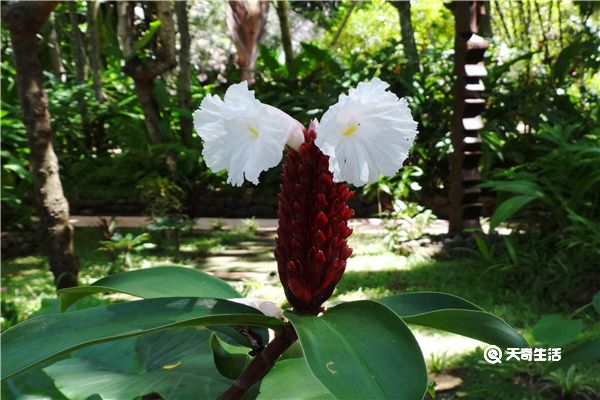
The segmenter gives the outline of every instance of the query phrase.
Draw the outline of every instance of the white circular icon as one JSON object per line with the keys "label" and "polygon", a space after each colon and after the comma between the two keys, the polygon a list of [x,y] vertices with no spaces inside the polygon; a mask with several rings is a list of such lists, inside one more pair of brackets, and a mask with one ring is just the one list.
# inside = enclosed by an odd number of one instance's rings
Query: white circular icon
{"label": "white circular icon", "polygon": [[484,352],[484,360],[490,364],[495,364],[502,363],[502,352],[501,350],[498,346],[492,345],[488,347],[487,347]]}

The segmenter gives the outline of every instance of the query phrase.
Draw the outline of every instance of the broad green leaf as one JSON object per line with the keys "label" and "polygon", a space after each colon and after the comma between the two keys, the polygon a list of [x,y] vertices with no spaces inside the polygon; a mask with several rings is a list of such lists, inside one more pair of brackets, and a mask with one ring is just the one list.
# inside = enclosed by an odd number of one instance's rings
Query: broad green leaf
{"label": "broad green leaf", "polygon": [[268,327],[276,330],[281,328],[282,322],[275,318],[265,316],[254,308],[220,299],[189,297],[159,298],[120,303],[61,314],[43,316],[27,320],[7,330],[1,335],[2,345],[2,380],[50,358],[84,346],[142,334],[173,327],[194,326],[243,325]]}
{"label": "broad green leaf", "polygon": [[5,380],[1,381],[1,387],[0,398],[4,400],[44,400],[48,399],[57,400],[69,400],[61,394],[56,387],[52,379],[46,374],[41,369],[47,365],[39,365],[23,373]]}
{"label": "broad green leaf", "polygon": [[[73,357],[56,363],[43,370],[53,379],[60,391],[70,399],[85,399],[95,394],[105,399],[132,399],[151,393],[158,393],[164,400],[211,399],[217,398],[232,382],[222,377],[216,372],[212,363],[212,357],[208,344],[209,331],[192,328],[185,328],[158,332],[119,341],[97,345],[74,352]],[[124,366],[120,356],[136,359],[139,367],[134,369]],[[127,343],[126,351],[115,352],[110,346],[120,342]]]}
{"label": "broad green leaf", "polygon": [[537,198],[536,196],[524,195],[519,195],[507,199],[500,204],[496,209],[490,220],[490,232],[501,223],[505,221],[521,209],[526,205]]}
{"label": "broad green leaf", "polygon": [[550,367],[551,370],[559,368],[567,368],[576,363],[600,361],[600,337],[590,339],[583,342],[570,349],[563,354],[560,361],[552,364]]}
{"label": "broad green leaf", "polygon": [[213,333],[210,337],[210,346],[212,353],[214,364],[221,375],[230,379],[235,380],[243,371],[252,359],[249,353],[251,349],[247,347],[234,345],[230,344],[219,338],[217,334]]}
{"label": "broad green leaf", "polygon": [[477,306],[459,297],[445,293],[429,292],[413,292],[377,300],[391,309],[407,323],[425,326],[473,338],[488,343],[504,347],[527,347],[528,345],[524,338],[504,321],[497,317],[484,311]]}
{"label": "broad green leaf", "polygon": [[334,398],[323,385],[315,377],[310,370],[305,360],[296,358],[284,360],[277,362],[270,372],[263,378],[260,387],[260,393],[256,400],[278,400],[282,399],[295,400],[333,400]]}
{"label": "broad green leaf", "polygon": [[61,311],[65,310],[81,298],[97,293],[110,292],[123,293],[143,298],[178,297],[238,298],[243,296],[225,282],[209,274],[189,268],[174,266],[166,266],[141,269],[115,274],[101,279],[88,286],[82,286],[59,290],[58,293],[61,299]]}
{"label": "broad green leaf", "polygon": [[536,341],[551,346],[561,346],[574,340],[578,334],[582,332],[584,327],[583,322],[579,320],[571,320],[557,314],[543,316],[534,326],[532,332]]}
{"label": "broad green leaf", "polygon": [[281,359],[305,358],[301,347],[299,342],[297,341],[296,341],[282,354]]}
{"label": "broad green leaf", "polygon": [[285,313],[295,328],[310,370],[335,398],[344,399],[421,399],[427,389],[427,372],[420,348],[411,332],[401,319],[388,308],[378,303],[369,301],[358,301],[341,304],[328,310],[320,317],[296,314],[289,311]]}
{"label": "broad green leaf", "polygon": [[598,292],[593,298],[593,305],[597,313],[600,314],[600,292]]}

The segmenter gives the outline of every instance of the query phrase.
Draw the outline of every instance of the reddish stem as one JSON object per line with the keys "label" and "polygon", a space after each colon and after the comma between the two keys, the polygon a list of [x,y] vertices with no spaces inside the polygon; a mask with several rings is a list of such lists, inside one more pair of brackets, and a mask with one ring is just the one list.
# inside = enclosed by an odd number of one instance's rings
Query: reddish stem
{"label": "reddish stem", "polygon": [[241,399],[243,395],[271,369],[277,360],[290,346],[293,342],[297,340],[297,334],[289,322],[284,324],[284,329],[266,346],[264,350],[257,354],[255,358],[251,361],[239,377],[233,383],[228,389],[219,396],[219,400],[236,400]]}

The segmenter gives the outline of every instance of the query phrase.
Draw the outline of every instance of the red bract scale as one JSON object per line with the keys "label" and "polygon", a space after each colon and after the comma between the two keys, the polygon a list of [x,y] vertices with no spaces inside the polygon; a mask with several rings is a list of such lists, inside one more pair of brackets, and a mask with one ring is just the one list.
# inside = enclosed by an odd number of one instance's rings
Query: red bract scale
{"label": "red bract scale", "polygon": [[344,272],[347,260],[353,250],[347,246],[347,239],[352,232],[348,225],[348,220],[354,213],[347,203],[353,194],[345,183],[334,183],[332,174],[328,168],[328,159],[314,143],[316,136],[315,128],[313,124],[304,133],[305,141],[297,151],[290,149],[287,154],[283,170],[278,214],[279,222],[275,253],[279,274],[287,299],[297,312],[317,315],[322,310],[321,305],[329,298]]}

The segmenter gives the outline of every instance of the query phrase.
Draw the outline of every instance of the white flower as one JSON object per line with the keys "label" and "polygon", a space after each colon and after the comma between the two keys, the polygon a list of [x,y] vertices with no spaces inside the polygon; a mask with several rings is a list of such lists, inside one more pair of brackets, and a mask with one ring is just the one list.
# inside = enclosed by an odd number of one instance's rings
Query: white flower
{"label": "white flower", "polygon": [[277,306],[277,304],[273,302],[257,298],[231,298],[226,300],[241,304],[243,304],[256,309],[260,311],[264,314],[268,316],[274,317],[279,319],[283,319],[283,310]]}
{"label": "white flower", "polygon": [[273,107],[263,104],[254,97],[254,91],[249,91],[247,81],[228,87],[223,100],[215,95],[207,95],[203,100],[200,107],[194,114],[194,125],[197,132],[204,142],[203,157],[208,167],[215,172],[227,169],[228,177],[227,182],[235,186],[241,186],[245,179],[256,184],[261,172],[277,165],[281,159],[283,150],[287,143],[296,148],[304,141],[302,124],[283,112]]}
{"label": "white flower", "polygon": [[357,88],[350,90],[348,95],[340,94],[338,103],[330,107],[323,116],[317,128],[317,137],[315,143],[323,153],[329,156],[329,168],[333,174],[335,182],[346,182],[359,186],[377,181],[381,175],[391,176],[396,174],[407,157],[417,133],[417,123],[413,120],[406,99],[400,99],[393,93],[386,91],[389,85],[377,78],[367,83],[359,83]]}

